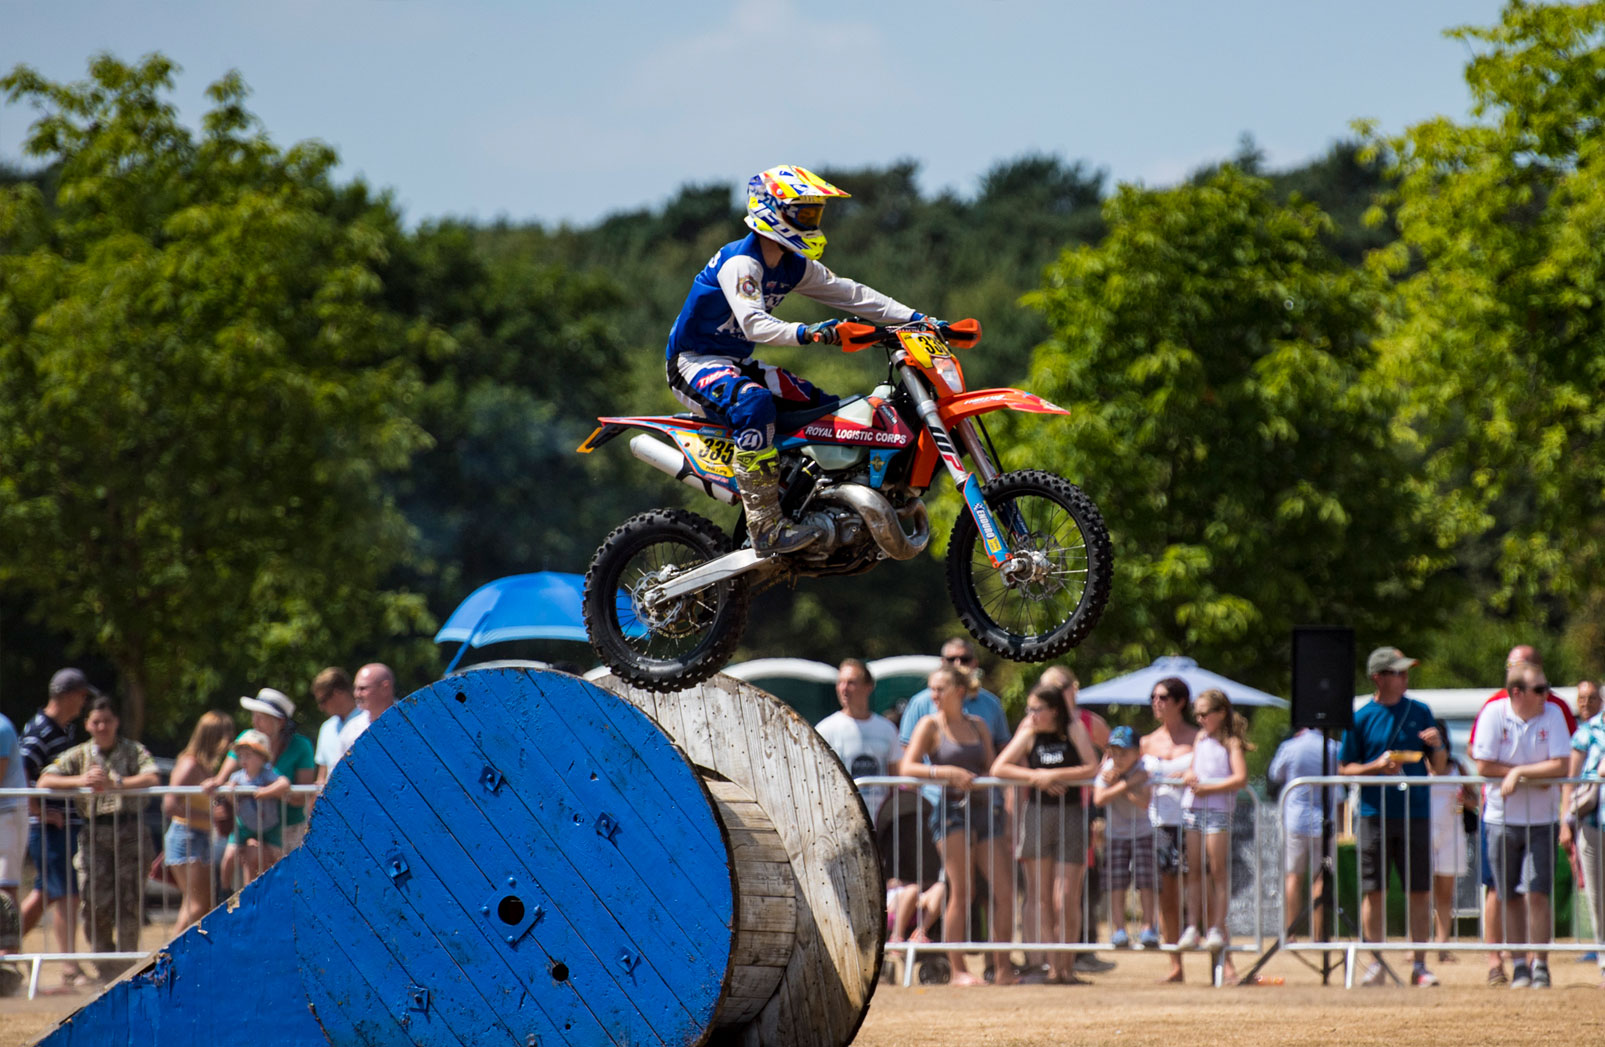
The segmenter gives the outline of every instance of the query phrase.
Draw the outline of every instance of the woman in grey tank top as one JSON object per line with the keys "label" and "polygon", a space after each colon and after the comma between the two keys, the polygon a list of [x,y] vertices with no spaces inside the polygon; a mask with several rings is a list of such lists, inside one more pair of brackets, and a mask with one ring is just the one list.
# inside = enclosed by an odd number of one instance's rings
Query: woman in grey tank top
{"label": "woman in grey tank top", "polygon": [[[962,711],[967,682],[956,669],[945,665],[931,674],[928,681],[936,711],[919,720],[899,768],[903,776],[928,779],[942,787],[942,798],[930,820],[930,830],[940,852],[948,885],[947,905],[944,912],[943,941],[971,941],[974,933],[968,922],[975,874],[985,878],[991,895],[990,940],[1004,942],[1012,939],[1015,866],[1009,834],[990,817],[989,791],[972,787],[976,778],[986,773],[994,757],[994,743],[983,721]],[[949,952],[953,986],[985,984],[966,968],[963,952]],[[994,984],[1004,985],[1017,981],[1007,950],[994,953]]]}

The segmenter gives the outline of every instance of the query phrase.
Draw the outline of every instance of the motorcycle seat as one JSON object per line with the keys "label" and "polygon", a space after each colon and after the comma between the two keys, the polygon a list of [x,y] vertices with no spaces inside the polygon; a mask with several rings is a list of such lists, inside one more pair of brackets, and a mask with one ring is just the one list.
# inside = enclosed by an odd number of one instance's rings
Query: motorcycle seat
{"label": "motorcycle seat", "polygon": [[837,412],[843,406],[843,401],[835,400],[823,406],[792,411],[784,409],[777,400],[776,430],[780,433],[790,433],[817,419]]}

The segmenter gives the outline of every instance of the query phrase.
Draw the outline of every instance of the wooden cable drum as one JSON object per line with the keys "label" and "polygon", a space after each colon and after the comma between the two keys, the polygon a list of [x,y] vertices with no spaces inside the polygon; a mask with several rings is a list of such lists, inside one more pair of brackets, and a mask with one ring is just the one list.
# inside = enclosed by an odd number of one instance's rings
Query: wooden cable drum
{"label": "wooden cable drum", "polygon": [[785,849],[797,889],[796,936],[790,957],[773,994],[744,1025],[719,1029],[712,1042],[761,1047],[841,1047],[851,1041],[862,1022],[879,975],[885,939],[885,888],[869,815],[846,770],[830,748],[798,713],[765,691],[722,674],[697,687],[674,693],[656,693],[631,687],[610,676],[596,681],[651,715],[706,777],[722,778],[742,788],[768,816]]}

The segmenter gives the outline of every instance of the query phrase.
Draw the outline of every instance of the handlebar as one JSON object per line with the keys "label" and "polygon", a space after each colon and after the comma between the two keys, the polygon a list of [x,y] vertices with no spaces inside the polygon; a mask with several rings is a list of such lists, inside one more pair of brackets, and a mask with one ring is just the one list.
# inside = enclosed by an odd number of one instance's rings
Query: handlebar
{"label": "handlebar", "polygon": [[972,317],[950,323],[939,323],[923,320],[901,325],[883,327],[855,321],[843,321],[836,326],[843,352],[856,352],[875,345],[898,345],[897,333],[916,329],[923,329],[941,338],[951,347],[963,349],[971,348],[980,340],[982,331],[980,322]]}

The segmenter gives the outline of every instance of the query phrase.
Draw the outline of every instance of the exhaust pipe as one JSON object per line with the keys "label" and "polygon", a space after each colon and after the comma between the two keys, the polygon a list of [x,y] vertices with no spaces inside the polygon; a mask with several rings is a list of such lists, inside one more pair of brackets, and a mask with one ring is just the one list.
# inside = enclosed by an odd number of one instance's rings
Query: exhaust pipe
{"label": "exhaust pipe", "polygon": [[[916,500],[900,512],[894,509],[887,498],[874,489],[858,484],[842,484],[822,490],[816,496],[817,500],[835,502],[846,505],[860,516],[879,547],[892,559],[907,560],[917,556],[927,547],[930,537],[928,515],[922,502]],[[902,527],[905,519],[914,527],[913,534],[906,533]]]}
{"label": "exhaust pipe", "polygon": [[629,447],[633,455],[642,461],[704,494],[730,505],[738,504],[738,496],[735,491],[703,479],[692,470],[684,454],[677,448],[642,433],[630,438]]}

